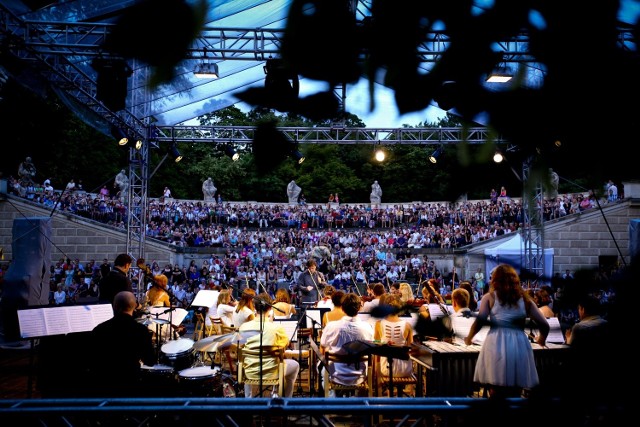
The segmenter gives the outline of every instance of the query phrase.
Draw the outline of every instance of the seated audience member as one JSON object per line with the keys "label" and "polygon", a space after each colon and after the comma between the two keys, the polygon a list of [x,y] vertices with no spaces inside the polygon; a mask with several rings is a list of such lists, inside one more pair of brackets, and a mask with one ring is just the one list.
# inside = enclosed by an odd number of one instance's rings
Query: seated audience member
{"label": "seated audience member", "polygon": [[[257,350],[261,347],[276,347],[284,349],[290,344],[285,328],[271,321],[272,299],[267,293],[261,293],[256,304],[256,317],[243,323],[238,331],[263,331],[247,339],[244,349]],[[247,378],[257,378],[261,375],[266,376],[271,375],[278,365],[278,361],[272,357],[263,356],[261,361],[259,356],[246,355],[244,361],[244,370]],[[286,359],[285,363],[284,386],[284,397],[292,397],[294,386],[299,370],[299,363],[294,359]],[[245,385],[245,397],[251,397],[259,393],[256,387]]]}

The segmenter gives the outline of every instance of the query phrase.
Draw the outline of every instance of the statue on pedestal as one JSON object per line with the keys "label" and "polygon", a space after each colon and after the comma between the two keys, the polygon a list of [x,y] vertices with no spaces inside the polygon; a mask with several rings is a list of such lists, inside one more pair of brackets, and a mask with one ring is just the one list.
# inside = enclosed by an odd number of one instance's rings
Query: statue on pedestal
{"label": "statue on pedestal", "polygon": [[127,200],[128,194],[129,183],[129,179],[124,169],[119,173],[115,177],[114,187],[119,188],[119,195],[121,200],[123,201]]}
{"label": "statue on pedestal", "polygon": [[370,196],[370,200],[371,204],[380,204],[381,202],[382,190],[377,180],[371,185],[372,190]]}
{"label": "statue on pedestal", "polygon": [[288,184],[287,188],[287,192],[288,200],[289,204],[296,204],[298,203],[298,199],[301,192],[301,187],[300,187],[296,184],[295,180],[293,180]]}
{"label": "statue on pedestal", "polygon": [[21,182],[22,186],[31,185],[34,183],[34,179],[36,174],[36,170],[35,166],[32,162],[31,157],[26,157],[24,162],[20,163],[18,172]]}
{"label": "statue on pedestal", "polygon": [[215,194],[217,190],[211,177],[210,177],[202,183],[202,190],[204,197],[204,201],[207,202],[215,202]]}

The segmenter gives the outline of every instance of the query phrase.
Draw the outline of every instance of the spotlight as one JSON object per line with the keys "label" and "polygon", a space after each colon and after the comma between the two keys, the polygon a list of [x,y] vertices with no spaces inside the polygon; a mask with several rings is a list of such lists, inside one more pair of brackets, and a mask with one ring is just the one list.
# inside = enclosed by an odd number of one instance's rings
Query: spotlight
{"label": "spotlight", "polygon": [[195,77],[205,79],[217,79],[219,76],[219,71],[217,63],[211,63],[207,62],[205,63],[201,63],[197,65],[194,71]]}
{"label": "spotlight", "polygon": [[438,147],[428,158],[431,163],[435,164],[437,163],[437,159],[441,156],[443,150],[442,147]]}
{"label": "spotlight", "polygon": [[121,128],[113,127],[111,132],[114,137],[118,142],[119,146],[126,146],[129,140],[127,135],[125,131]]}
{"label": "spotlight", "polygon": [[209,62],[207,58],[207,50],[208,49],[204,48],[203,55],[203,62],[196,65],[194,72],[195,77],[205,79],[217,79],[219,76],[219,69],[217,63],[213,62]]}
{"label": "spotlight", "polygon": [[385,160],[386,156],[385,150],[379,149],[375,151],[375,160],[378,160],[376,161],[381,162]]}
{"label": "spotlight", "polygon": [[265,88],[268,97],[269,107],[274,108],[280,111],[289,111],[298,99],[300,86],[298,74],[288,69],[283,60],[279,58],[269,58],[263,68],[265,75]]}
{"label": "spotlight", "polygon": [[304,162],[305,158],[302,154],[302,153],[297,150],[293,150],[291,154],[292,157],[296,160],[298,164],[302,164]]}
{"label": "spotlight", "polygon": [[136,140],[135,146],[136,150],[140,150],[142,148],[142,144],[143,144],[141,140]]}
{"label": "spotlight", "polygon": [[225,154],[232,159],[232,161],[236,162],[239,158],[239,155],[233,147],[229,145],[228,144],[225,148]]}
{"label": "spotlight", "polygon": [[504,157],[502,153],[498,150],[497,149],[493,157],[493,161],[496,163],[501,163],[504,159]]}
{"label": "spotlight", "polygon": [[506,83],[510,81],[513,77],[510,70],[505,66],[499,67],[487,76],[486,81],[488,83]]}
{"label": "spotlight", "polygon": [[174,142],[171,147],[170,149],[170,153],[176,163],[180,162],[181,161],[183,157],[178,150],[177,146]]}

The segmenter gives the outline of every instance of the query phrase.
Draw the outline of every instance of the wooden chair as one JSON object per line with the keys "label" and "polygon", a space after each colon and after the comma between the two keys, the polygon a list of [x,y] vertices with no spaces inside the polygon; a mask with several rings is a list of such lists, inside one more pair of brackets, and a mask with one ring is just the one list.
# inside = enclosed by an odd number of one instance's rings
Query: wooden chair
{"label": "wooden chair", "polygon": [[[238,383],[260,387],[262,384],[262,390],[258,390],[257,397],[262,396],[263,392],[270,387],[273,389],[277,387],[278,396],[282,397],[284,394],[284,378],[285,372],[284,353],[284,349],[280,347],[265,346],[261,349],[248,349],[243,347],[238,350],[239,354],[238,375]],[[251,362],[255,363],[260,357],[262,351],[263,362],[267,358],[274,358],[277,362],[277,369],[269,372],[262,372],[262,381],[260,375],[250,374],[246,373],[247,364]]]}
{"label": "wooden chair", "polygon": [[[417,379],[415,374],[406,377],[404,376],[396,376],[392,371],[393,376],[383,375],[381,372],[381,363],[379,355],[374,357],[376,379],[375,383],[377,384],[376,390],[383,395],[385,392],[389,392],[389,397],[394,397],[394,391],[396,397],[414,397],[407,393],[405,389],[409,385],[417,385]],[[386,359],[389,361],[393,359]]]}
{"label": "wooden chair", "polygon": [[300,377],[305,370],[307,371],[307,376],[306,381],[307,391],[311,391],[311,386],[312,376],[310,370],[315,368],[315,366],[312,366],[312,351],[309,349],[292,349],[290,350],[285,350],[284,355],[285,359],[292,359],[297,360],[300,366],[299,375]]}
{"label": "wooden chair", "polygon": [[222,333],[222,325],[223,325],[221,320],[220,317],[214,316],[209,316],[210,321],[210,325],[206,328],[206,336],[217,335],[223,334]]}
{"label": "wooden chair", "polygon": [[205,321],[203,315],[200,313],[196,313],[195,317],[196,319],[196,323],[194,328],[193,337],[193,341],[197,341],[203,338],[204,331],[205,327]]}
{"label": "wooden chair", "polygon": [[[365,394],[369,397],[373,397],[373,364],[372,355],[348,355],[334,354],[329,352],[325,352],[324,357],[324,362],[325,368],[323,369],[324,385],[324,393],[325,397],[330,397],[332,391],[338,396],[361,396]],[[352,364],[367,363],[367,367],[364,381],[358,384],[352,385],[346,385],[335,382],[329,373],[327,366],[331,363],[348,363]]]}

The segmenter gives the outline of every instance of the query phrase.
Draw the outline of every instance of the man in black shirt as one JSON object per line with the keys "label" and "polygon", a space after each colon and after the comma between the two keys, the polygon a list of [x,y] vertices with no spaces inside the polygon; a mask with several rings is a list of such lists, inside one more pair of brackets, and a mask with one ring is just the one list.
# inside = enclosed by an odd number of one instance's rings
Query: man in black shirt
{"label": "man in black shirt", "polygon": [[134,319],[133,313],[137,305],[136,295],[128,291],[121,291],[116,294],[113,301],[114,317],[96,326],[91,333],[90,348],[93,359],[90,368],[92,382],[95,386],[91,393],[100,396],[110,396],[114,397],[129,396],[140,396],[144,391],[144,384],[141,384],[141,363],[152,367],[157,360],[153,344],[151,331],[145,326]]}
{"label": "man in black shirt", "polygon": [[99,284],[100,292],[100,301],[104,303],[109,303],[113,304],[115,295],[119,292],[124,291],[132,292],[132,283],[128,275],[129,270],[133,261],[132,257],[127,254],[119,254],[114,261],[114,266],[105,277],[103,277]]}

